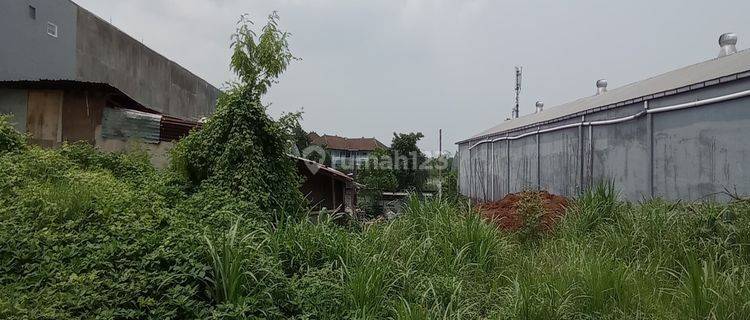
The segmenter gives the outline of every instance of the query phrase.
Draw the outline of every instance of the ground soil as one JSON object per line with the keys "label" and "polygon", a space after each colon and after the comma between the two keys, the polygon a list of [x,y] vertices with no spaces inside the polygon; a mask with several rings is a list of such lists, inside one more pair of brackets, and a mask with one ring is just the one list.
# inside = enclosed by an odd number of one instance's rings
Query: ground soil
{"label": "ground soil", "polygon": [[[495,223],[504,230],[515,231],[523,226],[523,217],[517,212],[518,205],[522,198],[522,193],[509,194],[499,201],[484,203],[479,205],[478,209],[482,216]],[[556,223],[565,213],[565,209],[569,203],[568,199],[562,196],[551,194],[545,191],[541,191],[540,194],[545,209],[545,213],[541,220],[541,225],[539,226],[542,230],[549,231],[553,230]]]}

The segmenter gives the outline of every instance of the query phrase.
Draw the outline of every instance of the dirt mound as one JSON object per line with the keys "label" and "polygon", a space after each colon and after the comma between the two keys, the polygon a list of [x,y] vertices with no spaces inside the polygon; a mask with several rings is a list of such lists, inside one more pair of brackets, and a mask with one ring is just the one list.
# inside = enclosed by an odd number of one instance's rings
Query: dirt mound
{"label": "dirt mound", "polygon": [[[522,215],[518,211],[518,207],[524,196],[524,193],[509,194],[499,201],[484,203],[478,206],[479,212],[486,218],[494,222],[504,230],[515,231],[522,227],[524,223]],[[540,228],[546,231],[552,230],[555,224],[565,213],[565,209],[569,203],[568,199],[562,196],[550,194],[546,191],[538,192],[545,212],[541,219]]]}

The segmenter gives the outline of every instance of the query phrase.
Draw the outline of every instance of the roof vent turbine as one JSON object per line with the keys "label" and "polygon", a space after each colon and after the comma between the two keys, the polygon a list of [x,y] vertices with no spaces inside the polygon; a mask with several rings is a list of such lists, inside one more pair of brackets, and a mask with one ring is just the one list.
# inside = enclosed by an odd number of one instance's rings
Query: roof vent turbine
{"label": "roof vent turbine", "polygon": [[719,38],[719,44],[721,48],[719,53],[719,57],[727,56],[737,52],[736,46],[737,42],[737,35],[734,33],[723,33]]}
{"label": "roof vent turbine", "polygon": [[597,91],[597,95],[601,94],[607,91],[607,87],[608,83],[606,79],[601,79],[596,82]]}
{"label": "roof vent turbine", "polygon": [[535,105],[536,107],[536,112],[539,113],[543,111],[544,103],[540,101],[537,101]]}

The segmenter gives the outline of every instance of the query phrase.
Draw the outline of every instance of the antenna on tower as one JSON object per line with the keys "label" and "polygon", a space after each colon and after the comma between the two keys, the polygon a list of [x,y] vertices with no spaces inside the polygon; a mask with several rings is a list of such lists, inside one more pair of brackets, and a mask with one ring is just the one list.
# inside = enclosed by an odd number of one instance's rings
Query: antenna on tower
{"label": "antenna on tower", "polygon": [[511,119],[512,118],[514,119],[519,117],[520,94],[521,90],[522,82],[522,67],[520,66],[516,66],[515,69],[516,73],[515,100],[515,105],[512,111]]}

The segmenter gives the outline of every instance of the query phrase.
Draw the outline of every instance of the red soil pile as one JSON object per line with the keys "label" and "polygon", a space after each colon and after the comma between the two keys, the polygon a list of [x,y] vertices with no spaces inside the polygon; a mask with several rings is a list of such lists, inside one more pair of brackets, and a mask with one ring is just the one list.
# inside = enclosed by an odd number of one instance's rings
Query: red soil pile
{"label": "red soil pile", "polygon": [[[478,209],[482,216],[492,221],[504,230],[515,231],[522,227],[524,222],[522,217],[518,212],[518,206],[523,197],[523,193],[509,194],[499,201],[484,203],[479,205]],[[565,209],[569,203],[568,199],[562,196],[550,194],[546,191],[541,191],[539,194],[542,201],[545,213],[542,217],[540,228],[546,231],[550,231],[554,228],[555,222],[559,220],[565,213]]]}

